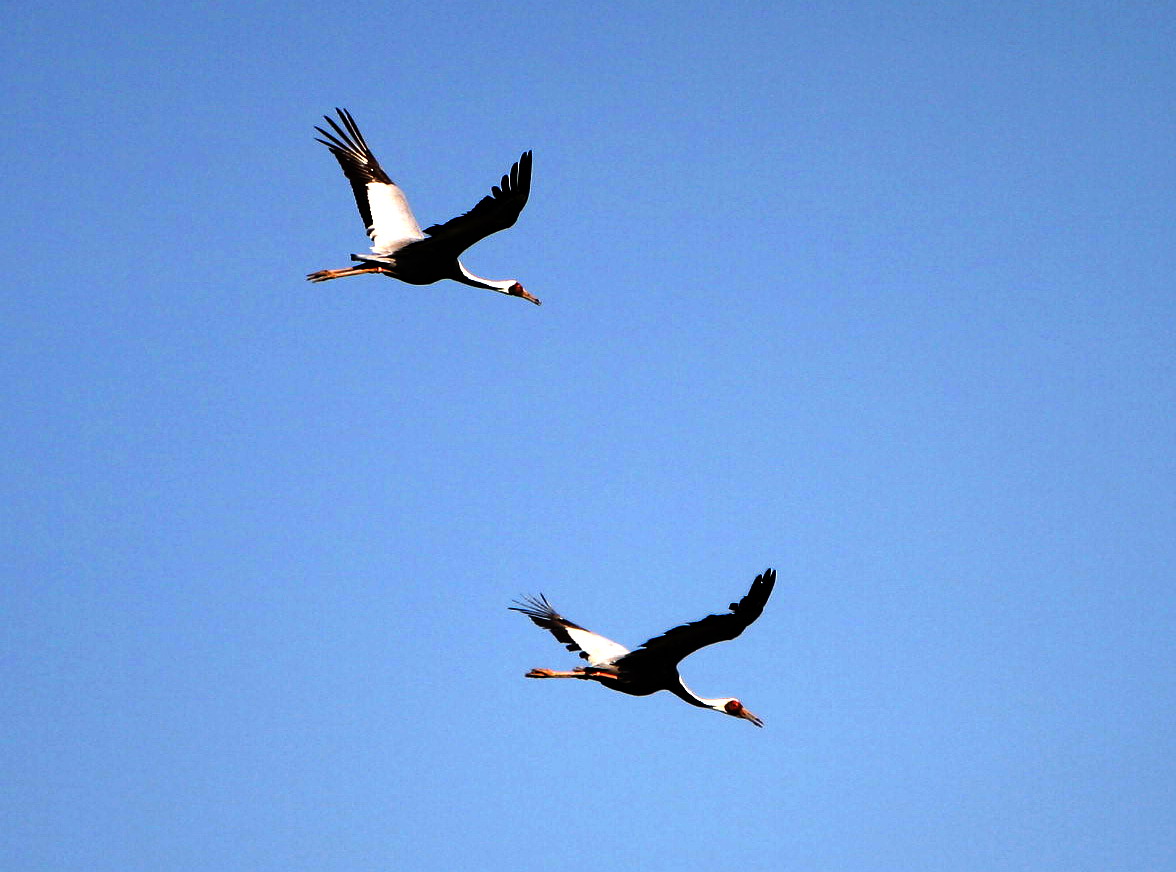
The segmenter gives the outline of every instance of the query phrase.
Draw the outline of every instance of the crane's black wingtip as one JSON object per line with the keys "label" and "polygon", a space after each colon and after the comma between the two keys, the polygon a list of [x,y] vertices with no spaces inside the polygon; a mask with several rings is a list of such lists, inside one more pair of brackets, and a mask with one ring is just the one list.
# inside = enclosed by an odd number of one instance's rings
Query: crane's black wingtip
{"label": "crane's black wingtip", "polygon": [[544,594],[534,595],[521,595],[519,599],[513,600],[516,605],[509,606],[508,609],[520,612],[529,617],[547,617],[555,614]]}
{"label": "crane's black wingtip", "polygon": [[753,582],[747,595],[739,602],[730,604],[731,611],[737,613],[750,606],[760,611],[773,591],[776,580],[776,570],[769,568],[757,576]]}
{"label": "crane's black wingtip", "polygon": [[776,572],[773,568],[768,568],[756,578],[752,585],[753,589],[760,588],[766,588],[765,597],[769,595],[774,587],[776,580]]}

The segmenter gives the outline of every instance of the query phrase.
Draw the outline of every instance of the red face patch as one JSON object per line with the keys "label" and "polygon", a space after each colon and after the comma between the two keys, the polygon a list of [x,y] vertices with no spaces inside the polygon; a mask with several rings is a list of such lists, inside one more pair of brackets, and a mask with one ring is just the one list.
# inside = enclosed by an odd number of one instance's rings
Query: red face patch
{"label": "red face patch", "polygon": [[743,706],[738,700],[731,700],[725,704],[724,709],[727,713],[734,714],[742,710]]}

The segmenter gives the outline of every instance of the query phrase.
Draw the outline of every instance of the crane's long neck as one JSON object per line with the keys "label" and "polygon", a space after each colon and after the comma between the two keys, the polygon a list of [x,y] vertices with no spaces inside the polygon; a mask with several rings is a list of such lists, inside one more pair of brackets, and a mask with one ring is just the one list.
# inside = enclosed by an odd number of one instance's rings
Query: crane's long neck
{"label": "crane's long neck", "polygon": [[723,710],[724,705],[729,701],[729,698],[720,698],[710,699],[701,697],[686,686],[679,675],[676,686],[671,686],[669,690],[683,700],[693,705],[719,711]]}
{"label": "crane's long neck", "polygon": [[454,277],[459,282],[475,287],[509,294],[511,289],[516,283],[514,279],[497,280],[482,278],[469,271],[459,260],[458,263],[459,275]]}

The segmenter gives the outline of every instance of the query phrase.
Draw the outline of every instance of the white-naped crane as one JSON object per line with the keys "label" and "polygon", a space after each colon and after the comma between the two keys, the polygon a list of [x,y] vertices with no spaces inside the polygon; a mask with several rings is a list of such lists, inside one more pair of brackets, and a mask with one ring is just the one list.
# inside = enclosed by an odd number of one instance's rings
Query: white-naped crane
{"label": "white-naped crane", "polygon": [[333,133],[316,126],[315,130],[324,138],[315,138],[333,153],[352,187],[357,206],[372,241],[371,254],[351,254],[351,259],[361,265],[349,268],[315,271],[306,277],[313,283],[363,274],[381,274],[414,285],[427,285],[446,279],[526,299],[540,306],[541,301],[526,291],[517,280],[491,280],[474,275],[459,260],[460,255],[473,244],[494,233],[513,226],[529,197],[532,172],[532,152],[524,152],[498,186],[466,213],[441,224],[429,226],[422,232],[402,191],[380,166],[348,110],[336,108],[341,124],[324,115]]}
{"label": "white-naped crane", "polygon": [[527,616],[538,626],[547,630],[570,651],[577,652],[590,664],[568,672],[536,667],[525,675],[529,678],[571,678],[595,681],[606,687],[627,694],[642,696],[666,689],[690,704],[748,720],[760,728],[763,721],[744,707],[738,698],[702,698],[685,685],[678,672],[678,664],[683,658],[707,645],[736,638],[759,617],[773,589],[776,578],[776,570],[768,569],[754,580],[748,593],[738,602],[730,604],[728,613],[714,615],[676,627],[647,641],[632,651],[559,615],[542,594],[536,597],[525,597],[510,608]]}

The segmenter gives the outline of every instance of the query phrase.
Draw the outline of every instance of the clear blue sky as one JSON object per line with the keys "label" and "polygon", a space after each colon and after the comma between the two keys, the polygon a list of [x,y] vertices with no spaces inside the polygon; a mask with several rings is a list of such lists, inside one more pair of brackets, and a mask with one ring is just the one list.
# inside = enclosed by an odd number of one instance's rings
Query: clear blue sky
{"label": "clear blue sky", "polygon": [[[1160,870],[1176,855],[1176,422],[1176,10],[1171,3],[325,4],[9,4],[0,43],[5,96],[0,374],[0,611],[0,868],[94,872],[448,870]],[[450,283],[417,289],[372,276],[313,286],[302,277],[366,247],[347,184],[311,129],[334,106],[348,106],[425,223],[467,210],[526,148],[535,150],[534,194],[516,227],[471,249],[466,263],[481,275],[519,278],[544,307]],[[526,669],[578,662],[507,606],[517,594],[542,591],[570,618],[628,645],[726,606],[768,565],[781,572],[773,601],[745,636],[685,661],[685,679],[704,696],[738,696],[767,722],[763,730],[659,696],[636,699],[578,683],[525,681]]]}

